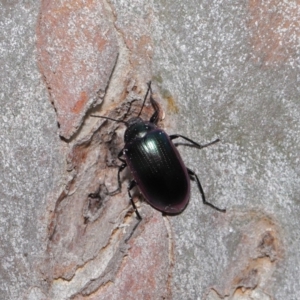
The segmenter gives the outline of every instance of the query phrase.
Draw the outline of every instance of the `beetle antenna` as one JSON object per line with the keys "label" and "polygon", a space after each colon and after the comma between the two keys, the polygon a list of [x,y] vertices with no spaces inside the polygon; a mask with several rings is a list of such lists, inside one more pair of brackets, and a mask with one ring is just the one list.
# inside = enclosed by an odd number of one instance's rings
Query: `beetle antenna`
{"label": "beetle antenna", "polygon": [[152,94],[151,83],[151,81],[150,81],[147,83],[148,87],[146,94],[143,101],[143,104],[139,113],[137,117],[139,117],[142,111],[146,101],[147,97],[149,93],[149,90]]}
{"label": "beetle antenna", "polygon": [[129,113],[131,109],[132,103],[135,103],[133,102],[137,101],[137,99],[135,99],[131,101],[126,113],[125,114],[123,119],[127,119],[126,118]]}
{"label": "beetle antenna", "polygon": [[123,123],[128,126],[128,122],[121,120],[119,120],[108,117],[95,115],[91,115],[89,116],[100,118],[106,119],[114,121]]}

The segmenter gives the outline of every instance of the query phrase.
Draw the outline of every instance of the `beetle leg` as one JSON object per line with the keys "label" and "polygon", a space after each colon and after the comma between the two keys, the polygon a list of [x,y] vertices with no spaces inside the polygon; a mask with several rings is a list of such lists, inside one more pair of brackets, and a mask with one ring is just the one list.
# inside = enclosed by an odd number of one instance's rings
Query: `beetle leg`
{"label": "beetle leg", "polygon": [[226,212],[226,209],[221,209],[206,201],[204,192],[198,177],[195,173],[196,172],[194,172],[188,168],[187,169],[188,173],[190,176],[194,176],[196,179],[199,191],[200,191],[202,198],[204,204],[209,206],[221,212]]}
{"label": "beetle leg", "polygon": [[194,145],[198,148],[201,149],[207,147],[216,143],[220,141],[220,139],[217,139],[209,143],[202,145],[201,145],[194,141],[184,136],[178,134],[174,134],[169,136],[171,140],[175,139],[180,137],[188,141]]}
{"label": "beetle leg", "polygon": [[122,185],[121,181],[120,176],[121,171],[125,169],[127,165],[126,161],[120,157],[123,155],[123,149],[119,152],[118,157],[118,159],[123,163],[119,166],[117,178],[118,178],[118,185],[117,189],[109,193],[109,195],[113,195],[116,194],[121,191],[121,187]]}
{"label": "beetle leg", "polygon": [[123,118],[123,120],[126,119],[126,118],[129,113],[131,109],[132,103],[135,103],[133,102],[138,101],[138,99],[135,99],[131,101],[128,108],[126,113],[125,114]]}
{"label": "beetle leg", "polygon": [[138,218],[138,221],[133,228],[129,236],[125,239],[125,243],[127,243],[130,238],[131,238],[138,226],[142,220],[142,218],[139,213],[134,202],[130,193],[130,190],[137,185],[136,181],[134,180],[132,180],[129,185],[128,188],[128,193],[131,203]]}
{"label": "beetle leg", "polygon": [[131,189],[137,185],[136,181],[134,180],[132,180],[129,185],[128,188],[128,194],[132,205],[137,216],[139,220],[142,220],[142,217],[140,215],[134,202],[132,196],[130,192]]}

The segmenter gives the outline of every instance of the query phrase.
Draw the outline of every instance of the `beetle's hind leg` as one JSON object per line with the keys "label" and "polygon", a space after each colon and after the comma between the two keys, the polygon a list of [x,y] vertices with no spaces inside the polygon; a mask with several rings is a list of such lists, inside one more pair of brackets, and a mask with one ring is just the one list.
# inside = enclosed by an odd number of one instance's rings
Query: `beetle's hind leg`
{"label": "beetle's hind leg", "polygon": [[220,212],[224,212],[225,214],[226,210],[227,209],[221,209],[206,201],[205,195],[199,179],[195,172],[194,172],[188,168],[187,169],[188,173],[191,177],[195,177],[196,179],[198,188],[201,194],[202,198],[204,204],[209,206],[215,209]]}

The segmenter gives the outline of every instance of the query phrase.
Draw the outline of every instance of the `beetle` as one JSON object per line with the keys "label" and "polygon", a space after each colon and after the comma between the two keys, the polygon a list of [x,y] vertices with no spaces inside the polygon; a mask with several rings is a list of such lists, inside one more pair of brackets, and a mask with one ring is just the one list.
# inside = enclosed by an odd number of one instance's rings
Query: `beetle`
{"label": "beetle", "polygon": [[[190,169],[186,167],[173,141],[174,139],[181,138],[187,141],[192,145],[199,149],[206,147],[219,142],[219,138],[205,145],[201,145],[194,141],[180,134],[169,135],[157,125],[159,118],[159,106],[152,96],[151,82],[149,82],[147,91],[140,111],[137,117],[133,117],[127,121],[121,120],[116,120],[108,117],[93,115],[92,116],[124,123],[127,127],[124,136],[125,147],[119,152],[118,157],[122,164],[119,166],[117,178],[118,178],[118,189],[108,194],[112,195],[121,191],[122,184],[120,177],[121,172],[128,166],[133,178],[128,187],[128,195],[138,219],[142,219],[132,198],[131,191],[137,185],[146,201],[153,207],[164,214],[174,215],[182,212],[186,207],[189,201],[190,195],[190,179],[196,179],[197,185],[201,195],[203,203],[221,212],[226,212],[226,209],[221,209],[206,201],[204,192],[197,174]],[[140,116],[149,94],[150,91],[150,102],[154,111],[149,121],[143,120]],[[93,198],[99,197],[99,193],[96,193],[88,195]]]}

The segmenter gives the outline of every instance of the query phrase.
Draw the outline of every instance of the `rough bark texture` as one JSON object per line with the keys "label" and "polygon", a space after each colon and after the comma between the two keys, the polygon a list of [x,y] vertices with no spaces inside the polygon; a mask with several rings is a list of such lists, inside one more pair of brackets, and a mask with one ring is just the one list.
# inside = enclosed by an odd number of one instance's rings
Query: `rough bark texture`
{"label": "rough bark texture", "polygon": [[[300,299],[299,213],[300,176],[299,161],[299,114],[300,6],[299,1],[170,1],[124,1],[69,0],[57,1],[43,0],[39,3],[30,1],[1,1],[0,6],[1,129],[0,134],[1,171],[0,183],[0,299],[223,299]],[[218,137],[222,142],[200,151],[194,148],[178,146],[188,167],[198,173],[208,201],[228,211],[224,215],[202,204],[196,185],[192,183],[192,196],[189,206],[180,216],[164,217],[144,202],[137,191],[134,196],[144,220],[136,227],[137,219],[129,202],[125,184],[130,178],[129,172],[122,173],[123,191],[113,196],[108,193],[117,187],[117,156],[123,145],[124,124],[93,118],[91,114],[105,115],[117,119],[128,118],[138,113],[149,79],[162,110],[160,125],[170,134],[179,133],[201,143],[206,143]],[[153,110],[148,105],[143,111],[143,118],[148,119]],[[92,199],[89,194],[97,191],[101,197]]]}

